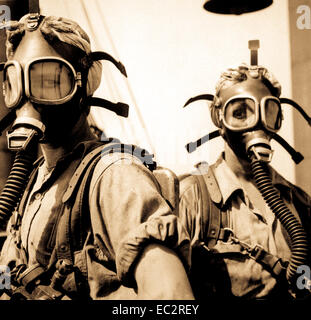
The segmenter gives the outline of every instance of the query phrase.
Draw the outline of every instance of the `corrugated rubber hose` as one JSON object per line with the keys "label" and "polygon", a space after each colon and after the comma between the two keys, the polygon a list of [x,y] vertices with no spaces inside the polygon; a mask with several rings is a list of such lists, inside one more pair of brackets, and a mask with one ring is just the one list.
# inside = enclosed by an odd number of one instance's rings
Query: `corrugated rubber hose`
{"label": "corrugated rubber hose", "polygon": [[291,242],[291,249],[292,253],[286,272],[286,277],[289,283],[293,285],[297,275],[297,270],[298,266],[306,264],[308,253],[308,244],[306,232],[299,221],[282,200],[278,192],[272,184],[266,163],[253,158],[251,164],[254,177],[257,186],[264,199],[270,208],[279,220],[289,235]]}
{"label": "corrugated rubber hose", "polygon": [[33,168],[33,163],[35,160],[37,155],[36,152],[30,152],[30,150],[21,150],[16,153],[14,161],[9,175],[6,183],[1,193],[0,198],[0,227],[5,228],[13,212],[16,208],[24,192],[28,182],[30,174]]}

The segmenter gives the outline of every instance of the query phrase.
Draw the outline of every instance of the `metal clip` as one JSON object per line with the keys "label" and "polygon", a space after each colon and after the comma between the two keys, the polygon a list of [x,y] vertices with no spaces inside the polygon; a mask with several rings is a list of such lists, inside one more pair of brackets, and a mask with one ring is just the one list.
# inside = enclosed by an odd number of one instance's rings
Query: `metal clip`
{"label": "metal clip", "polygon": [[261,245],[256,244],[250,251],[249,254],[251,258],[257,261],[258,260],[259,260],[264,249]]}
{"label": "metal clip", "polygon": [[251,258],[257,261],[258,260],[259,260],[264,249],[261,245],[255,244],[257,245],[252,246],[247,243],[240,240],[232,236],[231,239],[234,243],[238,244],[247,252],[250,257]]}
{"label": "metal clip", "polygon": [[32,31],[36,30],[39,24],[40,16],[40,14],[38,13],[30,13],[27,21],[27,28],[31,31]]}
{"label": "metal clip", "polygon": [[77,83],[77,86],[82,87],[82,76],[80,72],[77,72],[76,79],[75,79]]}
{"label": "metal clip", "polygon": [[223,228],[223,237],[222,241],[224,242],[228,242],[232,239],[231,238],[233,235],[234,234],[232,229],[228,227],[224,227],[226,228]]}

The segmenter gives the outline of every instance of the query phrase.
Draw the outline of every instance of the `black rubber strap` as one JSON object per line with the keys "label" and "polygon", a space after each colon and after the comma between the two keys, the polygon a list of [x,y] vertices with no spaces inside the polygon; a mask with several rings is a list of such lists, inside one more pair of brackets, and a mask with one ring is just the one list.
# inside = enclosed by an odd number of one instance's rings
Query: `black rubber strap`
{"label": "black rubber strap", "polygon": [[40,11],[39,0],[29,0],[29,13],[40,13]]}

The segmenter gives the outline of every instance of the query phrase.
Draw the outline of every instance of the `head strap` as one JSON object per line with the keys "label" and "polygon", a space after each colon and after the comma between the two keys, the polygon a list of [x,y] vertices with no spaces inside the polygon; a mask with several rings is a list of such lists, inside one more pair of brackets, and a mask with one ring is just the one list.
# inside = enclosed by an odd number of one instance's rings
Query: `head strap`
{"label": "head strap", "polygon": [[107,60],[113,63],[124,76],[127,77],[127,75],[126,70],[124,66],[120,61],[116,61],[112,56],[105,52],[99,51],[95,51],[97,52],[91,52],[90,54],[90,58],[94,61],[103,60]]}

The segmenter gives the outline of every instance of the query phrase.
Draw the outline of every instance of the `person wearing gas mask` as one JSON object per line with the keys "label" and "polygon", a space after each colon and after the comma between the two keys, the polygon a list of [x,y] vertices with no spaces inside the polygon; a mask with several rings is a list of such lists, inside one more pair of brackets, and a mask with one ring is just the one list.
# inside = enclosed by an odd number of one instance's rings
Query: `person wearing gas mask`
{"label": "person wearing gas mask", "polygon": [[[286,145],[277,134],[282,124],[281,97],[281,85],[265,67],[243,64],[236,68],[229,69],[222,73],[216,88],[215,96],[205,94],[190,99],[187,104],[202,99],[212,101],[210,108],[212,121],[219,129],[195,143],[189,143],[187,147],[194,149],[206,140],[220,136],[225,140],[224,151],[214,165],[209,165],[205,162],[198,164],[194,174],[186,174],[180,177],[180,202],[179,215],[190,235],[193,249],[192,256],[192,267],[190,278],[195,297],[200,300],[210,297],[272,298],[289,298],[305,296],[307,279],[299,279],[304,276],[298,268],[310,266],[309,245],[310,241],[311,201],[309,196],[302,190],[288,181],[269,165],[272,156],[271,139],[276,139]],[[303,284],[298,289],[297,283]]]}
{"label": "person wearing gas mask", "polygon": [[[122,66],[106,53],[91,53],[89,37],[76,22],[68,19],[36,14],[25,15],[19,22],[12,22],[7,34],[7,62],[2,65],[4,81],[4,96],[5,104],[16,118],[8,135],[8,147],[17,153],[17,164],[21,167],[15,167],[15,186],[5,186],[6,198],[0,197],[2,223],[10,218],[7,228],[7,238],[2,248],[0,265],[7,265],[10,278],[10,286],[4,288],[2,298],[21,299],[173,299],[193,299],[192,293],[185,270],[189,262],[189,237],[161,194],[155,177],[142,160],[118,146],[120,153],[109,148],[109,142],[98,141],[92,133],[87,121],[90,98],[100,83],[102,68],[99,57],[113,62],[124,74]],[[28,168],[23,167],[32,153],[36,152],[38,144],[43,156]],[[13,193],[23,184],[27,186],[20,196]],[[103,100],[103,106],[111,109],[119,107]],[[19,202],[10,206],[10,197]],[[26,170],[32,172],[29,177],[23,177]],[[14,209],[11,217],[8,208]]]}

